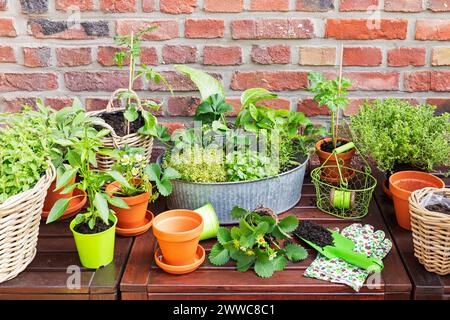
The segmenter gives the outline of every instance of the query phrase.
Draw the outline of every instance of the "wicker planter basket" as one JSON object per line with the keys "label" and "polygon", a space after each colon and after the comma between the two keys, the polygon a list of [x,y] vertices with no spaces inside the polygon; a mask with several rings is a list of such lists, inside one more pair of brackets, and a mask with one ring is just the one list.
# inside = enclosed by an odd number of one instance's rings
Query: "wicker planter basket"
{"label": "wicker planter basket", "polygon": [[[105,123],[104,127],[110,130],[110,134],[102,139],[104,149],[120,149],[127,145],[131,147],[141,148],[144,149],[145,158],[150,162],[153,144],[153,137],[142,135],[138,133],[134,133],[123,136],[118,136],[113,128]],[[112,94],[105,110],[89,112],[88,115],[93,116],[98,116],[104,113],[109,113],[126,110],[124,108],[114,108],[113,103],[115,98],[118,94],[130,90],[124,89],[118,89]],[[98,170],[105,171],[109,171],[115,162],[115,159],[109,156],[97,154]],[[134,99],[138,105],[138,109],[142,110],[141,102],[135,91],[130,91],[134,94]]]}
{"label": "wicker planter basket", "polygon": [[427,271],[436,273],[440,275],[445,275],[450,274],[450,215],[437,212],[430,211],[421,206],[420,202],[432,192],[435,193],[439,190],[445,198],[450,198],[450,189],[425,188],[416,191],[411,194],[409,201],[414,248],[414,253],[419,262],[424,265]]}
{"label": "wicker planter basket", "polygon": [[30,264],[36,253],[36,248],[40,221],[45,198],[49,187],[56,175],[54,167],[51,163],[45,174],[36,184],[33,188],[9,198],[0,205],[0,283],[14,278]]}

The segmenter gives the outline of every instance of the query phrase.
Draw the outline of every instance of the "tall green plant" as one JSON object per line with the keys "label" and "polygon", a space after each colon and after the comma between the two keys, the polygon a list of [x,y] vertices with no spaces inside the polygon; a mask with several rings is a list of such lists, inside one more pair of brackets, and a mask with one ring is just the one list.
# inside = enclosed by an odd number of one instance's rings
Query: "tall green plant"
{"label": "tall green plant", "polygon": [[338,129],[335,125],[336,114],[342,109],[345,109],[348,104],[347,90],[352,85],[351,81],[345,78],[339,78],[331,80],[327,80],[323,74],[316,72],[310,72],[308,76],[309,84],[308,91],[316,94],[313,99],[315,101],[321,106],[327,107],[331,113],[330,124],[331,122],[331,136],[333,145],[336,149],[336,145],[339,138]]}

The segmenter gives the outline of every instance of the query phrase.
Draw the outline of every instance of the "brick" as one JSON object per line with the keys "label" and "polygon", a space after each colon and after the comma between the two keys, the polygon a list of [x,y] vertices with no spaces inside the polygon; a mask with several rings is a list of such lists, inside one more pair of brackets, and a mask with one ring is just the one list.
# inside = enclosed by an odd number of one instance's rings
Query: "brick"
{"label": "brick", "polygon": [[432,66],[446,66],[450,65],[450,47],[436,47],[432,49],[431,62]]}
{"label": "brick", "polygon": [[92,62],[91,53],[91,48],[87,47],[76,48],[72,48],[66,47],[68,48],[56,48],[56,54],[57,66],[62,67],[71,67],[88,65]]}
{"label": "brick", "polygon": [[[164,76],[167,81],[170,85],[174,91],[184,91],[182,92],[191,91],[198,91],[197,86],[191,81],[189,77],[179,72],[171,71],[164,71],[159,73]],[[149,90],[154,91],[168,91],[170,90],[163,85],[165,84],[159,83],[161,84],[149,83]],[[210,75],[219,80],[222,78],[220,74],[210,73]]]}
{"label": "brick", "polygon": [[157,65],[159,64],[157,51],[155,47],[143,47],[142,46],[141,51],[140,63],[143,63],[147,65]]}
{"label": "brick", "polygon": [[0,46],[0,63],[15,63],[16,61],[16,60],[13,48],[10,46]]}
{"label": "brick", "polygon": [[39,91],[54,90],[58,88],[57,79],[57,75],[53,73],[10,73],[0,73],[0,92],[23,91]]}
{"label": "brick", "polygon": [[334,38],[344,40],[358,40],[381,39],[406,39],[408,22],[406,19],[383,19],[377,20],[379,24],[379,29],[376,25],[375,20],[363,19],[327,19],[325,33],[325,37]]}
{"label": "brick", "polygon": [[181,64],[196,63],[197,49],[195,46],[181,45],[165,45],[162,49],[162,53],[163,63],[168,64]]}
{"label": "brick", "polygon": [[392,49],[388,51],[388,66],[398,67],[413,66],[425,66],[426,48],[408,47],[403,47],[399,48]]}
{"label": "brick", "polygon": [[195,115],[195,111],[197,107],[201,102],[201,99],[197,97],[183,96],[179,96],[175,97],[168,97],[168,103],[167,108],[169,115],[174,116],[191,116]]}
{"label": "brick", "polygon": [[423,0],[385,0],[384,6],[384,10],[390,12],[420,12],[424,10],[423,7]]}
{"label": "brick", "polygon": [[41,39],[58,39],[71,40],[94,39],[100,37],[105,37],[109,36],[109,22],[101,20],[95,21],[89,21],[81,22],[80,25],[69,27],[68,21],[54,21],[46,19],[35,19],[28,22],[31,30],[31,34],[36,38]]}
{"label": "brick", "polygon": [[17,35],[16,30],[13,23],[13,19],[11,18],[0,18],[0,37],[16,37]]}
{"label": "brick", "polygon": [[231,31],[233,39],[309,39],[314,37],[314,25],[310,19],[262,19],[260,20],[235,20],[231,22]]}
{"label": "brick", "polygon": [[289,0],[279,0],[275,1],[271,0],[251,0],[250,5],[250,10],[253,11],[289,11]]}
{"label": "brick", "polygon": [[160,11],[165,13],[174,14],[188,14],[194,12],[194,11],[196,7],[196,0],[160,0]]}
{"label": "brick", "polygon": [[76,9],[80,11],[89,11],[94,9],[93,0],[56,0],[55,2],[55,6],[57,10],[66,11]]}
{"label": "brick", "polygon": [[[105,66],[117,66],[117,63],[114,58],[116,53],[125,48],[123,48],[116,46],[99,46],[98,48],[97,57],[97,61],[100,65]],[[123,65],[129,65],[129,60],[128,58],[124,60]]]}
{"label": "brick", "polygon": [[40,47],[32,48],[24,47],[23,50],[24,61],[24,65],[28,67],[46,67],[50,66],[51,62],[50,63],[51,55],[51,49],[48,47]]}
{"label": "brick", "polygon": [[428,71],[416,71],[418,72],[413,72],[405,73],[404,78],[404,87],[405,91],[409,92],[430,91],[431,87],[431,73]]}
{"label": "brick", "polygon": [[260,87],[274,91],[282,91],[284,90],[289,91],[303,89],[307,87],[308,83],[307,76],[307,72],[297,71],[236,71],[233,75],[231,83],[231,89],[241,91],[255,87]]}
{"label": "brick", "polygon": [[136,0],[100,0],[100,8],[103,12],[110,13],[116,13],[135,12],[136,10]]}
{"label": "brick", "polygon": [[185,38],[222,38],[224,35],[224,20],[220,19],[186,19],[185,24]]}
{"label": "brick", "polygon": [[416,21],[415,38],[417,40],[450,40],[450,19],[419,19]]}
{"label": "brick", "polygon": [[265,46],[253,45],[251,52],[251,58],[254,63],[263,64],[263,65],[272,64],[289,64],[290,60],[290,56],[291,54],[289,45],[275,45]]}
{"label": "brick", "polygon": [[[109,98],[86,98],[85,101],[85,106],[87,111],[97,111],[106,109],[107,103],[108,105]],[[120,107],[120,102],[119,100],[115,100],[114,105],[116,107]]]}
{"label": "brick", "polygon": [[443,92],[450,92],[450,70],[445,70],[441,71],[432,71],[431,74],[431,89],[432,91]]}
{"label": "brick", "polygon": [[[107,91],[111,92],[120,88],[128,88],[128,71],[103,71],[97,72],[77,71],[65,72],[64,77],[66,88],[73,92],[90,91]],[[134,89],[137,90],[142,89],[142,82],[140,78],[135,82]]]}
{"label": "brick", "polygon": [[351,80],[353,85],[352,84],[351,90],[372,91],[394,91],[399,89],[399,82],[400,74],[397,72],[345,72],[343,76]]}
{"label": "brick", "polygon": [[0,11],[6,11],[8,9],[7,4],[7,0],[0,0]]}
{"label": "brick", "polygon": [[8,98],[0,99],[0,111],[5,112],[18,112],[22,110],[24,106],[28,106],[34,108],[35,110],[36,106],[36,98],[34,97],[29,98],[19,97],[16,97],[12,98]]}
{"label": "brick", "polygon": [[343,65],[348,66],[364,66],[368,67],[381,65],[382,61],[382,53],[381,48],[375,47],[345,47],[344,50]]}
{"label": "brick", "polygon": [[332,66],[336,64],[336,47],[301,47],[299,50],[299,64],[302,65],[332,65]]}
{"label": "brick", "polygon": [[450,11],[450,0],[428,0],[428,8],[433,11],[436,12],[443,12]]}
{"label": "brick", "polygon": [[240,46],[228,46],[230,47],[222,46],[205,46],[203,52],[203,64],[206,65],[227,66],[228,65],[237,65],[242,64],[242,50]]}
{"label": "brick", "polygon": [[361,11],[374,10],[378,8],[379,2],[378,0],[340,0],[339,12],[340,11]]}
{"label": "brick", "polygon": [[349,104],[348,102],[347,108],[344,109],[344,116],[350,116],[358,113],[361,106],[367,101],[372,102],[376,99],[374,98],[361,98],[357,99],[349,99]]}
{"label": "brick", "polygon": [[291,101],[289,99],[285,98],[278,98],[276,99],[271,99],[259,101],[259,102],[255,105],[268,107],[277,110],[283,109],[286,110],[290,110],[291,105]]}
{"label": "brick", "polygon": [[185,124],[178,122],[161,122],[160,124],[168,128],[168,133],[171,134],[177,130],[179,129],[183,129],[186,127]]}
{"label": "brick", "polygon": [[445,112],[450,113],[450,97],[446,97],[448,98],[431,98],[427,99],[427,103],[431,105],[436,106],[437,108],[435,112],[438,115],[445,113]]}
{"label": "brick", "polygon": [[48,11],[48,7],[49,1],[47,0],[20,0],[21,7],[22,9],[22,13],[29,14],[40,14],[45,13]]}
{"label": "brick", "polygon": [[302,112],[308,117],[321,116],[321,115],[325,116],[330,115],[330,112],[328,108],[324,106],[319,106],[317,102],[316,102],[311,99],[303,99],[298,101],[297,106],[297,110],[298,112]]}
{"label": "brick", "polygon": [[50,107],[56,110],[59,110],[65,107],[70,107],[72,104],[74,99],[70,97],[47,97],[49,98],[45,98],[45,105]]}
{"label": "brick", "polygon": [[154,21],[150,22],[146,20],[128,19],[123,20],[116,20],[116,33],[119,35],[128,35],[132,31],[136,33],[144,29],[155,25],[159,27],[156,29],[143,35],[142,40],[167,40],[177,38],[179,37],[179,28],[177,20],[168,20]]}
{"label": "brick", "polygon": [[243,0],[229,0],[225,1],[221,0],[204,0],[204,10],[207,12],[216,12],[233,13],[242,12],[244,4]]}
{"label": "brick", "polygon": [[334,9],[334,7],[333,0],[297,0],[296,3],[296,10],[298,11],[315,12],[324,12],[329,11]]}
{"label": "brick", "polygon": [[155,11],[155,0],[142,0],[142,10],[145,12],[151,12]]}

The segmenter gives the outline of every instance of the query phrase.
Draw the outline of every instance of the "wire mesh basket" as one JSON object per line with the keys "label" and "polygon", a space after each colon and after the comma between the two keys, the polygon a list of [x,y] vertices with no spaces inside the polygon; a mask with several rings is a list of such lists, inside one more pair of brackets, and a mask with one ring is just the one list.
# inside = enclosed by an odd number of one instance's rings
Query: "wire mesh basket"
{"label": "wire mesh basket", "polygon": [[[377,181],[371,174],[371,169],[364,157],[360,155],[363,161],[363,168],[359,169],[344,166],[342,159],[338,159],[337,154],[345,152],[353,148],[357,150],[353,143],[349,143],[341,147],[336,148],[327,160],[320,166],[311,172],[312,181],[316,189],[317,203],[317,207],[324,212],[345,219],[356,219],[361,218],[367,215],[369,206]],[[337,165],[327,165],[328,160],[334,156]]]}

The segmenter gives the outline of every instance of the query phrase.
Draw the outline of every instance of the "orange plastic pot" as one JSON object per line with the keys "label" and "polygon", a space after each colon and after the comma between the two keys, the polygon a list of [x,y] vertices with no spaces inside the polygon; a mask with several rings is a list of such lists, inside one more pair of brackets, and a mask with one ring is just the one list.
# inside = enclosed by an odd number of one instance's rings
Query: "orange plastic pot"
{"label": "orange plastic pot", "polygon": [[67,198],[71,198],[73,195],[73,191],[66,194],[62,194],[59,192],[61,192],[67,187],[74,184],[76,179],[76,177],[72,177],[74,178],[69,182],[67,186],[57,190],[55,190],[56,186],[56,179],[53,181],[49,188],[47,192],[47,195],[45,199],[43,210],[49,212],[57,201],[60,199]]}
{"label": "orange plastic pot", "polygon": [[412,192],[426,187],[445,188],[445,183],[440,178],[428,173],[416,171],[401,171],[390,176],[389,181],[389,189],[391,193],[394,204],[397,221],[400,226],[405,229],[411,230],[411,223],[409,207],[409,198]]}
{"label": "orange plastic pot", "polygon": [[[317,142],[315,148],[321,165],[328,166],[333,166],[333,168],[324,168],[323,170],[322,179],[327,182],[334,183],[339,183],[340,179],[339,172],[337,168],[337,164],[335,156],[328,152],[322,151],[321,147],[323,143],[332,141],[332,138],[326,138]],[[336,155],[341,165],[347,167],[351,167],[351,161],[356,149],[352,149],[348,151],[337,155]],[[346,169],[341,169],[342,174],[343,178],[349,179],[354,173],[353,171]],[[339,140],[342,141],[349,142],[344,140]]]}
{"label": "orange plastic pot", "polygon": [[[116,207],[110,204],[110,208],[115,212],[118,219],[117,227],[121,229],[132,229],[140,227],[145,224],[145,220],[147,209],[148,203],[152,192],[147,192],[135,196],[127,197],[118,197],[121,199],[127,204],[129,208],[125,209]],[[110,196],[114,196],[115,193],[120,190],[120,182],[113,182],[106,187],[105,192]]]}
{"label": "orange plastic pot", "polygon": [[188,265],[194,263],[196,255],[200,236],[203,230],[204,225],[202,216],[194,211],[179,209],[164,212],[155,217],[153,224],[153,232],[158,241],[164,260],[168,265],[179,266]]}

